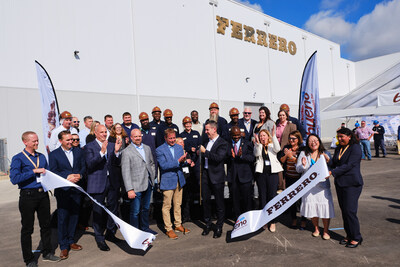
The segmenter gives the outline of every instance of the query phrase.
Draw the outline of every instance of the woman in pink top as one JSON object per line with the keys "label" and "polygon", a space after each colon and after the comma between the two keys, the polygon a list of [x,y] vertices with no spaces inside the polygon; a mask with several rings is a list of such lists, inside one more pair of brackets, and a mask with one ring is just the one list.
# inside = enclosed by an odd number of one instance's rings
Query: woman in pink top
{"label": "woman in pink top", "polygon": [[278,113],[279,120],[277,124],[276,131],[276,135],[280,144],[281,148],[289,144],[289,134],[297,129],[296,125],[287,120],[289,116],[286,110],[280,110]]}

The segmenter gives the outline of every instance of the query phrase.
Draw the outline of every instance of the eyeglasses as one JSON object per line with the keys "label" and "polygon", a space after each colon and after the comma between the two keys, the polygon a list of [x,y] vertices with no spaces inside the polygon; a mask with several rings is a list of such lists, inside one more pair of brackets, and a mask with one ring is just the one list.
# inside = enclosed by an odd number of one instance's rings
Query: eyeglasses
{"label": "eyeglasses", "polygon": [[253,113],[251,112],[242,112],[246,115],[251,115]]}
{"label": "eyeglasses", "polygon": [[78,139],[72,139],[72,141],[80,141],[79,137]]}
{"label": "eyeglasses", "polygon": [[75,123],[80,123],[80,121],[72,121]]}

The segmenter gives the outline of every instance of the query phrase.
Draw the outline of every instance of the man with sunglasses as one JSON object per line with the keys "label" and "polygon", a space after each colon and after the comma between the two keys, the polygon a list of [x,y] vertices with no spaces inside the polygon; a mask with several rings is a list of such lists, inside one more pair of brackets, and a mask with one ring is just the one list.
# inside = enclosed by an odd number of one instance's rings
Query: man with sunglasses
{"label": "man with sunglasses", "polygon": [[72,134],[72,146],[73,148],[78,147],[80,148],[80,139],[78,134]]}
{"label": "man with sunglasses", "polygon": [[80,122],[78,118],[76,117],[72,117],[71,127],[75,129],[77,132],[78,134],[79,132],[79,128]]}
{"label": "man with sunglasses", "polygon": [[245,133],[245,140],[250,141],[253,135],[253,131],[255,124],[256,126],[257,121],[251,118],[252,114],[252,112],[251,108],[247,107],[245,107],[243,113],[243,118],[239,119],[239,126],[242,130],[244,127]]}

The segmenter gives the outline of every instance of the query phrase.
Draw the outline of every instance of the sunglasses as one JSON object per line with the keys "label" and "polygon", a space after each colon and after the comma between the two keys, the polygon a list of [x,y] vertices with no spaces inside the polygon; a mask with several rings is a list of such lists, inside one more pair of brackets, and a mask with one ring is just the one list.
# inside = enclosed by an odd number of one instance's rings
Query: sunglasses
{"label": "sunglasses", "polygon": [[80,121],[72,121],[75,123],[80,123]]}
{"label": "sunglasses", "polygon": [[289,140],[296,140],[298,138],[290,138],[289,136]]}
{"label": "sunglasses", "polygon": [[253,113],[251,112],[244,112],[245,115],[251,115]]}
{"label": "sunglasses", "polygon": [[78,139],[72,139],[72,141],[80,141],[79,137]]}

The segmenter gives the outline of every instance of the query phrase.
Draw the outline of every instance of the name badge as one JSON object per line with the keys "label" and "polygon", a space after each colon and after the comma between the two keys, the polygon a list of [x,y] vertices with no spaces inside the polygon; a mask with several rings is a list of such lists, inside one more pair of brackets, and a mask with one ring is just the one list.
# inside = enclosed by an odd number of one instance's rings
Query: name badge
{"label": "name badge", "polygon": [[154,136],[157,134],[154,132],[152,132],[151,135]]}
{"label": "name badge", "polygon": [[240,131],[242,132],[246,131],[245,130],[241,128]]}
{"label": "name badge", "polygon": [[270,166],[271,164],[272,163],[268,160],[265,160],[265,166]]}
{"label": "name badge", "polygon": [[152,129],[156,129],[156,126],[153,126]]}
{"label": "name badge", "polygon": [[198,138],[198,135],[193,135],[193,138]]}
{"label": "name badge", "polygon": [[173,130],[177,132],[177,129],[173,128],[175,129]]}
{"label": "name badge", "polygon": [[183,172],[188,174],[189,172],[189,167],[184,167],[182,168]]}
{"label": "name badge", "polygon": [[182,140],[186,140],[188,138],[185,137],[183,138],[182,139]]}

